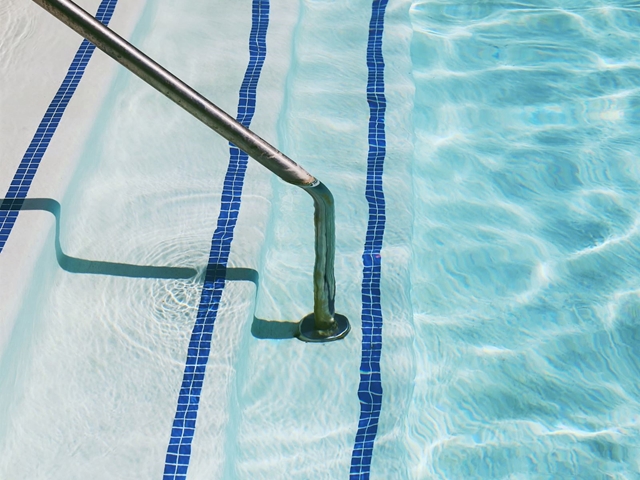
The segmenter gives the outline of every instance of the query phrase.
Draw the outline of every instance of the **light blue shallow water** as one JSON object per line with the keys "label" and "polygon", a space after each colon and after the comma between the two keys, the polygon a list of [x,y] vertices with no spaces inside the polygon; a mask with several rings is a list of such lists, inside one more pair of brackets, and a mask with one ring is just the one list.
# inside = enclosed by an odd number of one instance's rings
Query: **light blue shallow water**
{"label": "light blue shallow water", "polygon": [[[637,2],[462,3],[390,1],[384,23],[386,153],[383,180],[386,209],[380,296],[384,323],[381,365],[383,397],[370,474],[373,479],[640,479],[640,261],[639,240],[640,6]],[[82,260],[194,268],[200,275],[190,280],[143,279],[61,272],[50,249],[45,252],[0,370],[2,383],[14,389],[1,399],[0,432],[0,473],[8,478],[161,478],[212,234],[218,212],[229,145],[122,72],[108,94],[62,207],[62,246],[66,253]],[[362,332],[362,254],[369,211],[365,197],[368,123],[366,53],[371,1],[302,1],[298,12],[273,0],[265,66],[258,88],[255,129],[333,188],[337,205],[337,310],[350,318],[354,331],[343,341],[321,346],[251,336],[254,318],[294,322],[310,311],[312,253],[311,206],[304,195],[250,164],[229,266],[254,269],[261,275],[257,295],[253,283],[228,281],[215,328],[189,467],[189,479],[348,478],[358,425],[358,387]],[[251,27],[251,2],[149,2],[133,40],[229,111],[233,111],[248,56],[246,41]]]}
{"label": "light blue shallow water", "polygon": [[456,2],[415,2],[410,13],[414,31],[411,51],[416,87],[414,122],[417,140],[414,166],[415,216],[413,242],[412,295],[415,317],[418,376],[410,417],[412,441],[420,464],[415,478],[636,478],[640,469],[640,298],[639,201],[640,5],[636,2],[558,2],[460,4]]}

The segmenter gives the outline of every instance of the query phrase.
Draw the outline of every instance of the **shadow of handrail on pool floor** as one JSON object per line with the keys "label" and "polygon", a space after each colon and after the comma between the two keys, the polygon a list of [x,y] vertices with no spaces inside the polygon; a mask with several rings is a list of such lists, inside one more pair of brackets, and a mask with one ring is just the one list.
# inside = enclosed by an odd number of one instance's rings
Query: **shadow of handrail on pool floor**
{"label": "shadow of handrail on pool floor", "polygon": [[[50,212],[55,217],[55,250],[57,262],[62,269],[70,273],[101,275],[135,278],[160,279],[190,279],[197,280],[199,273],[196,269],[184,267],[176,267],[139,265],[83,259],[69,256],[63,252],[60,242],[60,226],[61,206],[59,202],[50,198],[15,199],[3,198],[0,202],[0,211],[34,211],[38,210]],[[297,334],[299,322],[288,322],[264,320],[254,316],[251,332],[254,337],[261,339],[281,339],[294,338]],[[256,295],[259,284],[259,274],[255,269],[238,267],[225,267],[221,265],[209,265],[209,271],[220,272],[219,275],[224,276],[226,281],[250,281],[256,286]]]}
{"label": "shadow of handrail on pool floor", "polygon": [[260,319],[254,316],[253,322],[251,328],[251,332],[254,337],[258,339],[285,339],[296,338],[298,335],[300,322],[277,321]]}

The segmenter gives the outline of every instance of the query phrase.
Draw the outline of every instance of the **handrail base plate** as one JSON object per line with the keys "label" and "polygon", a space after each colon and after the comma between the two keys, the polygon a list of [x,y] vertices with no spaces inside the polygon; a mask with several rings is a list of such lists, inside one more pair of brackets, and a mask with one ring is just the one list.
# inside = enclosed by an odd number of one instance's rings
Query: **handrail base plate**
{"label": "handrail base plate", "polygon": [[339,314],[334,314],[334,318],[336,322],[336,327],[328,336],[315,329],[315,318],[313,312],[303,318],[299,326],[299,331],[297,337],[300,340],[306,342],[321,343],[339,340],[345,337],[349,332],[351,327],[346,316]]}

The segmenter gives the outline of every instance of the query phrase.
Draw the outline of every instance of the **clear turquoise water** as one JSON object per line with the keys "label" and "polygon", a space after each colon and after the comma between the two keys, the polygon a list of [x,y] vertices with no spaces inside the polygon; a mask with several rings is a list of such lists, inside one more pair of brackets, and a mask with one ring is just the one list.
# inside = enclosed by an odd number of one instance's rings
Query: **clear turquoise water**
{"label": "clear turquoise water", "polygon": [[[638,247],[640,60],[640,4],[632,2],[460,3],[391,1],[387,10],[384,41],[388,148],[384,177],[387,212],[382,275],[384,400],[370,478],[377,479],[640,479],[640,254]],[[216,328],[188,478],[347,479],[358,419],[361,259],[368,213],[364,192],[367,147],[366,48],[371,1],[303,1],[295,13],[290,3],[273,1],[266,67],[259,85],[255,129],[323,180],[334,191],[337,205],[337,310],[352,319],[353,331],[344,341],[318,347],[291,340],[259,340],[250,334],[253,318],[294,322],[311,310],[312,208],[303,193],[279,182],[254,165],[250,167],[230,265],[259,271],[260,289],[245,281],[228,284]],[[0,397],[0,478],[160,478],[201,282],[71,274],[60,270],[50,249],[44,251],[8,351],[1,357],[0,374],[13,391]],[[62,206],[61,244],[67,255],[89,260],[194,268],[202,272],[219,208],[221,180],[228,157],[227,144],[123,72],[110,89]],[[167,1],[149,2],[132,41],[232,113],[246,61],[251,2]]]}
{"label": "clear turquoise water", "polygon": [[423,464],[412,478],[640,478],[639,374],[640,370],[640,252],[638,248],[640,57],[640,5],[636,2],[558,2],[461,4],[457,2],[418,2],[410,9],[414,32],[411,49],[416,90],[414,113],[416,140],[413,183],[416,198],[413,240],[412,297],[415,315],[417,380],[412,401],[410,437]]}

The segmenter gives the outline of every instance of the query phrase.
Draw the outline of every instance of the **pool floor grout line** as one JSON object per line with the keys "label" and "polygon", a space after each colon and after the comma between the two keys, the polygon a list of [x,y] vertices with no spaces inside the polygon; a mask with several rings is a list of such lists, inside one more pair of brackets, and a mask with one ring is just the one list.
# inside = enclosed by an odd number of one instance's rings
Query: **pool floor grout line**
{"label": "pool floor grout line", "polygon": [[362,312],[362,355],[358,393],[360,404],[360,416],[351,461],[350,476],[352,480],[369,479],[374,446],[382,405],[382,389],[380,365],[382,346],[382,335],[383,319],[380,294],[381,266],[381,252],[385,227],[385,199],[383,189],[383,170],[386,151],[385,121],[386,101],[384,90],[384,62],[382,50],[382,39],[384,28],[384,16],[388,0],[373,0],[366,57],[368,76],[366,93],[370,112],[368,136],[369,148],[367,162],[367,178],[365,195],[369,205],[369,217],[363,255]]}
{"label": "pool floor grout line", "polygon": [[[230,159],[223,186],[221,208],[212,240],[210,254],[196,320],[191,334],[184,373],[165,461],[163,480],[185,480],[191,456],[191,449],[195,431],[199,403],[211,346],[213,331],[226,281],[225,276],[235,227],[238,219],[245,174],[248,162],[248,155],[230,143]],[[257,85],[266,56],[266,36],[269,20],[269,0],[253,0],[252,9],[252,24],[249,42],[249,61],[239,93],[237,121],[249,128],[255,112]]]}
{"label": "pool floor grout line", "polygon": [[[0,252],[1,254],[19,215],[19,209],[27,195],[42,159],[55,133],[68,104],[74,94],[95,49],[94,45],[87,40],[83,40],[74,57],[62,83],[46,111],[24,155],[12,180],[0,210]],[[109,24],[118,0],[102,0],[97,10],[95,18],[105,25]]]}

